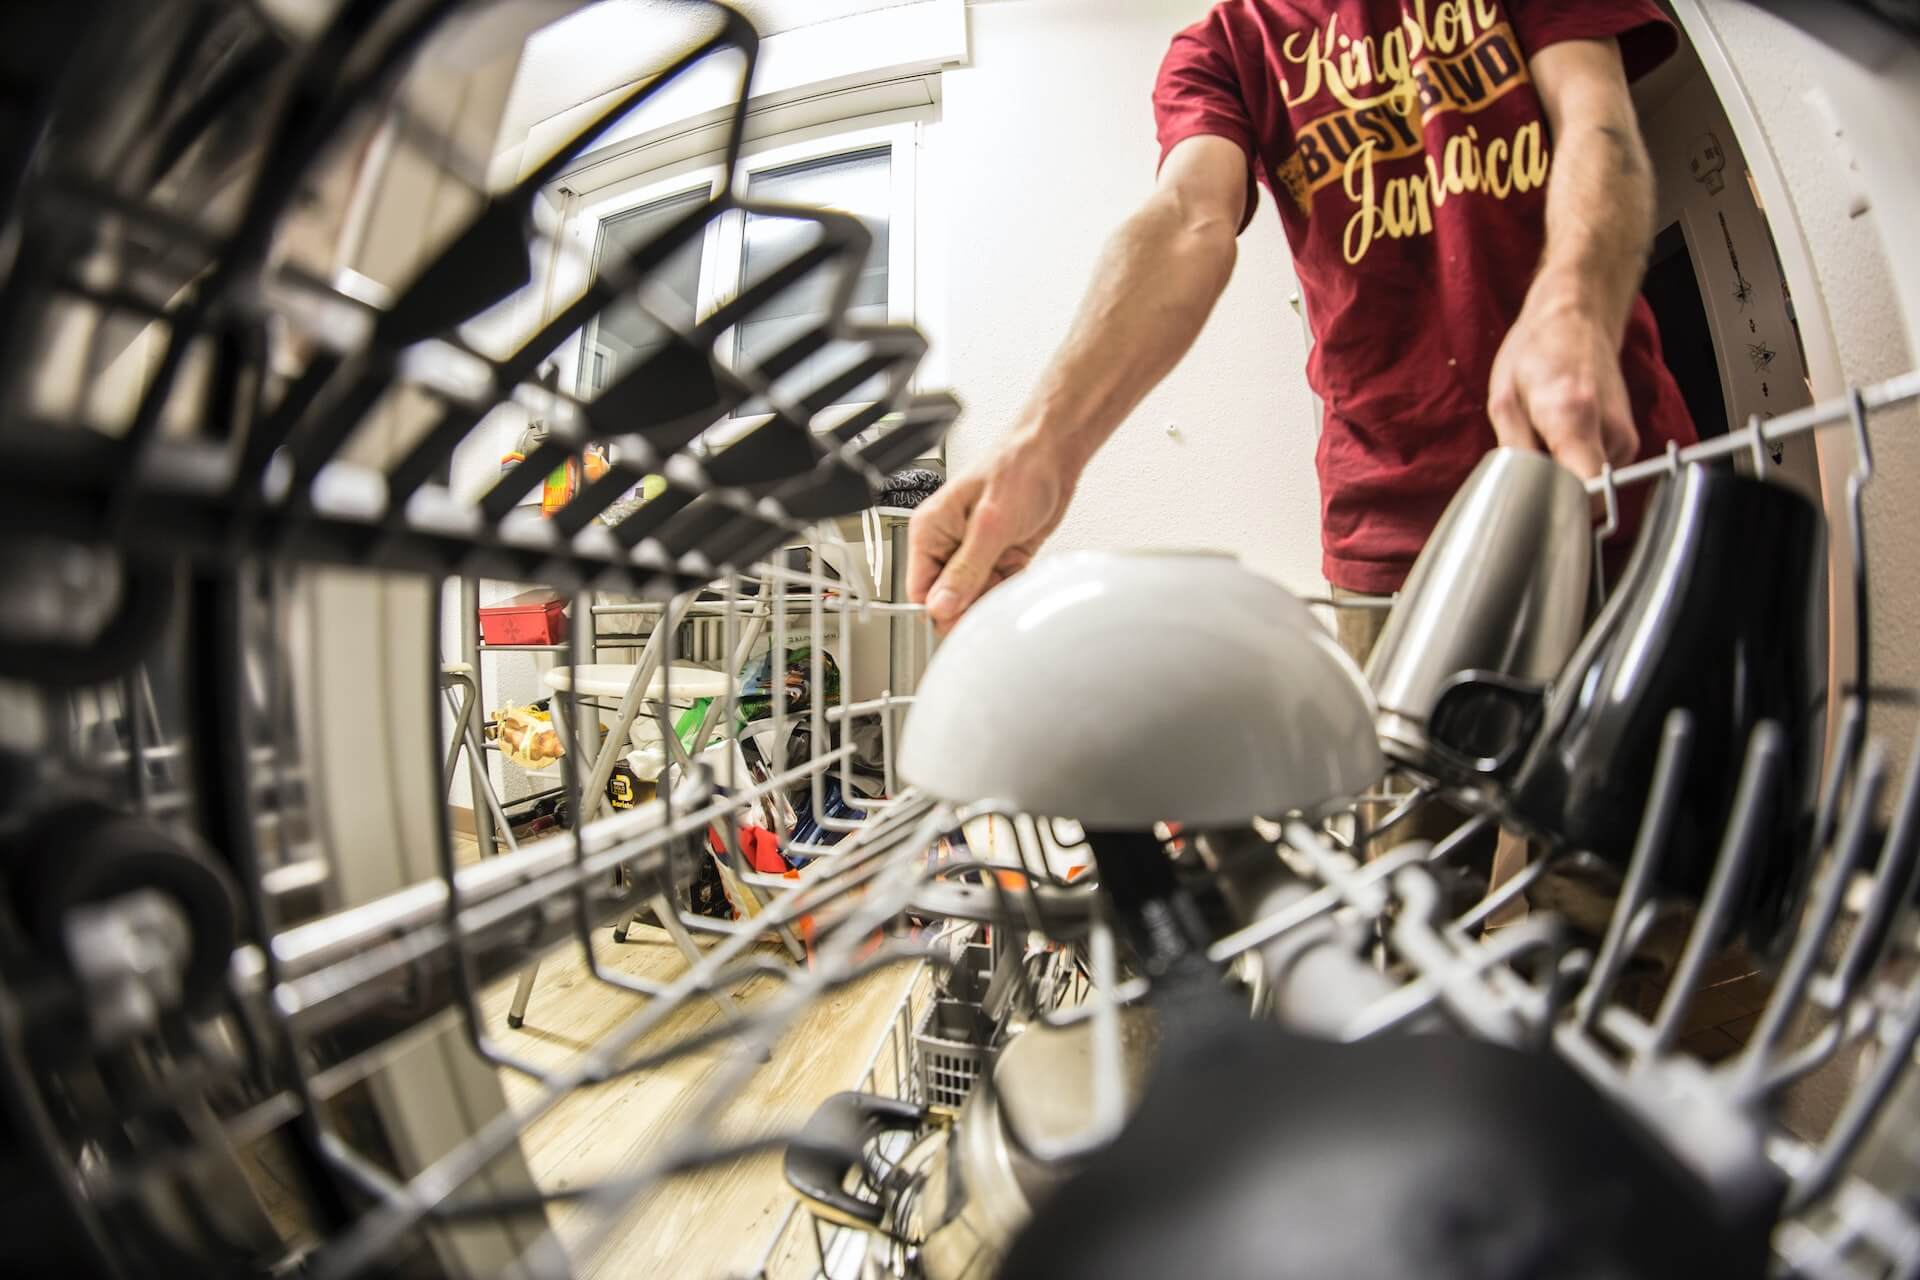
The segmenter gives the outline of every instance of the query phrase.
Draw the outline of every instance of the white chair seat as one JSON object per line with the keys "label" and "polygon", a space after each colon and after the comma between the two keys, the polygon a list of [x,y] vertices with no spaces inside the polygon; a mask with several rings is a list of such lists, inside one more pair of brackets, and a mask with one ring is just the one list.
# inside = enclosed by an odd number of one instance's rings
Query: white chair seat
{"label": "white chair seat", "polygon": [[[590,664],[577,667],[556,667],[544,673],[543,680],[548,689],[562,694],[575,688],[581,696],[618,699],[624,696],[638,669],[636,664]],[[675,664],[671,670],[670,690],[666,672],[655,672],[644,695],[654,700],[670,695],[675,703],[689,703],[699,698],[724,696],[728,686],[727,677],[721,672],[688,664]]]}

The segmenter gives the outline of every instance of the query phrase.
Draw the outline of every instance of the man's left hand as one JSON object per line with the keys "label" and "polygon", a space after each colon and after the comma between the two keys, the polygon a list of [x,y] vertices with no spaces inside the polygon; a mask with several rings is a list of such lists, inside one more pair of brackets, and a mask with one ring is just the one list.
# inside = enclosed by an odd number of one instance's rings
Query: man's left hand
{"label": "man's left hand", "polygon": [[1499,445],[1527,449],[1545,448],[1557,461],[1584,478],[1598,477],[1604,464],[1623,465],[1635,457],[1640,443],[1620,365],[1618,332],[1575,299],[1535,287],[1492,365],[1488,411]]}

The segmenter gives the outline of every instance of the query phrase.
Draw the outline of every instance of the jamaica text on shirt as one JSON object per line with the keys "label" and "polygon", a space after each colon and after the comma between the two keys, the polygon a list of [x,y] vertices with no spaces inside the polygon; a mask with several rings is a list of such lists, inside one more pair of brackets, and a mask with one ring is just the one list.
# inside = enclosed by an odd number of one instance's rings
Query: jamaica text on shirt
{"label": "jamaica text on shirt", "polygon": [[1538,120],[1522,125],[1510,140],[1498,137],[1482,144],[1477,127],[1447,139],[1440,162],[1430,153],[1425,156],[1425,171],[1376,182],[1373,141],[1363,142],[1348,158],[1343,175],[1343,189],[1357,207],[1343,233],[1343,255],[1349,264],[1358,264],[1379,236],[1397,239],[1432,233],[1432,210],[1454,195],[1482,191],[1504,200],[1514,192],[1526,192],[1545,184],[1550,162]]}

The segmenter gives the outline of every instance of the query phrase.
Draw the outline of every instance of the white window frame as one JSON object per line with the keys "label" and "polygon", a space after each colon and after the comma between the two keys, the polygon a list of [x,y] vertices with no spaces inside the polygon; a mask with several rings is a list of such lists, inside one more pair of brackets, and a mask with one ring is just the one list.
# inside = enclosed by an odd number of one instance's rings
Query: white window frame
{"label": "white window frame", "polygon": [[[916,318],[917,204],[920,119],[917,112],[850,127],[844,122],[799,130],[747,144],[736,172],[737,192],[744,199],[754,175],[807,162],[884,149],[890,153],[890,188],[888,274],[888,322],[912,323]],[[591,189],[567,188],[548,310],[550,314],[585,289],[597,267],[607,221],[645,206],[700,191],[713,195],[724,176],[723,153],[711,153],[647,172],[621,174],[604,165],[593,175],[600,180]],[[696,314],[703,319],[738,293],[744,260],[745,213],[735,208],[705,227]],[[567,394],[580,394],[581,344],[587,340],[584,329],[555,353],[559,386]],[[757,426],[764,418],[735,419],[728,435]],[[730,367],[735,355],[730,341],[717,354]]]}

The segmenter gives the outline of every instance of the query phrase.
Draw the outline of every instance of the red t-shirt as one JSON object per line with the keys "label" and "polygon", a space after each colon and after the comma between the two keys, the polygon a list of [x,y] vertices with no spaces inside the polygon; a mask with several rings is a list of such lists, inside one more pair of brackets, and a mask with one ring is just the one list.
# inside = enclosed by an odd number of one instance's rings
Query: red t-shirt
{"label": "red t-shirt", "polygon": [[[1326,408],[1318,452],[1325,575],[1336,586],[1367,593],[1396,591],[1453,493],[1496,439],[1485,409],[1493,360],[1520,309],[1545,244],[1550,131],[1527,67],[1531,55],[1560,40],[1618,37],[1630,78],[1659,65],[1678,45],[1672,26],[1651,0],[1226,0],[1175,39],[1157,80],[1155,103],[1162,157],[1188,136],[1217,134],[1241,146],[1250,164],[1246,219],[1253,217],[1255,177],[1275,193],[1315,337],[1307,375]],[[1696,438],[1685,404],[1663,360],[1652,314],[1642,298],[1634,305],[1621,360],[1645,457]],[[1637,500],[1623,514],[1623,544],[1639,514]]]}

